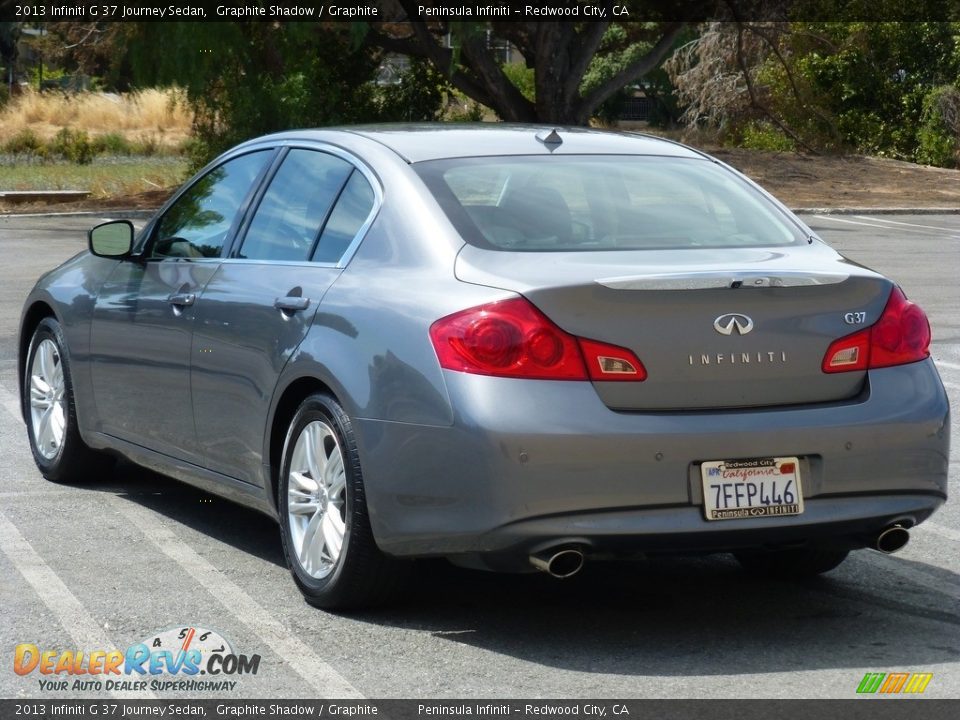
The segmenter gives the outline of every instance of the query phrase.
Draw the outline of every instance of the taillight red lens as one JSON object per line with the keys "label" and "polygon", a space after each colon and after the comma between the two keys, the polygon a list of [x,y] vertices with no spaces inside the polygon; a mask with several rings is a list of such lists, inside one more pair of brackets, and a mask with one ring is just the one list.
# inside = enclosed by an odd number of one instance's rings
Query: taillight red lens
{"label": "taillight red lens", "polygon": [[633,352],[620,347],[578,338],[562,330],[527,300],[523,298],[514,298],[465,310],[435,321],[430,329],[431,339],[442,368],[476,374],[531,379],[576,380],[644,380],[647,373]]}
{"label": "taillight red lens", "polygon": [[899,288],[895,286],[878,321],[870,327],[833,342],[828,349],[821,366],[825,373],[844,372],[886,367],[916,362],[929,356],[931,333],[926,315],[919,306],[907,300]]}

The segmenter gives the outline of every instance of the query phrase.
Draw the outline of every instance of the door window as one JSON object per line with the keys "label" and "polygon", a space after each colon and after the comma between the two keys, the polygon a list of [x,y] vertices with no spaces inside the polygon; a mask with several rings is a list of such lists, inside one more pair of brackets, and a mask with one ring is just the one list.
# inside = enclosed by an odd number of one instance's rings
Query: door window
{"label": "door window", "polygon": [[288,154],[272,180],[252,220],[239,253],[239,258],[265,260],[308,261],[322,226],[353,168],[349,162],[326,153],[294,148]]}
{"label": "door window", "polygon": [[218,258],[238,213],[256,180],[273,151],[263,150],[232,159],[210,171],[191,186],[164,214],[157,226],[150,254],[151,258],[181,257],[202,258]]}
{"label": "door window", "polygon": [[334,263],[339,261],[367,220],[375,206],[375,195],[372,188],[361,172],[354,170],[342,192],[324,228],[312,259],[317,262]]}

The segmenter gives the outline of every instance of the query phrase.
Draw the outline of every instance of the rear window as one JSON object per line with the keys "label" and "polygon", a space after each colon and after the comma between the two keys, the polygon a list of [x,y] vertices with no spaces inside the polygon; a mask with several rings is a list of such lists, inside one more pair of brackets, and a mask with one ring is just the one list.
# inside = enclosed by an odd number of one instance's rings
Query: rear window
{"label": "rear window", "polygon": [[798,227],[753,187],[725,169],[705,159],[640,156],[502,157],[465,158],[417,163],[413,166],[467,242],[481,247],[513,251],[578,251],[718,247],[784,246],[806,241]]}

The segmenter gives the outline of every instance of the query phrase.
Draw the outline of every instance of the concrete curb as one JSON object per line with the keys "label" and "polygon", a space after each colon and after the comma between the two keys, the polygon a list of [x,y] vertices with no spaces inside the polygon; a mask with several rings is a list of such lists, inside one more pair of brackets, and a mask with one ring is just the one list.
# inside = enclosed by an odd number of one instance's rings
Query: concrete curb
{"label": "concrete curb", "polygon": [[831,214],[844,215],[943,215],[960,214],[960,208],[953,207],[939,208],[901,208],[897,207],[863,208],[840,207],[842,208],[795,208],[791,210],[796,214],[814,215],[827,215]]}
{"label": "concrete curb", "polygon": [[95,217],[115,219],[148,219],[156,213],[156,210],[118,210],[106,209],[102,211],[77,211],[55,212],[20,213],[4,213],[0,212],[0,219],[9,218],[31,218],[54,217]]}

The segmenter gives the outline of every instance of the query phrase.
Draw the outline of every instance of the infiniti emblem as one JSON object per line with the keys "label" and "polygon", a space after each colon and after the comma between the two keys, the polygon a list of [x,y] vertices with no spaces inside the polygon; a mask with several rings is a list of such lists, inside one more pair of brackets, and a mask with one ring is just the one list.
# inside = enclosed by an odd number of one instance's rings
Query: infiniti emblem
{"label": "infiniti emblem", "polygon": [[713,324],[716,331],[723,335],[731,335],[735,328],[739,335],[744,335],[752,331],[754,324],[751,318],[743,314],[737,313],[727,313],[716,318]]}

